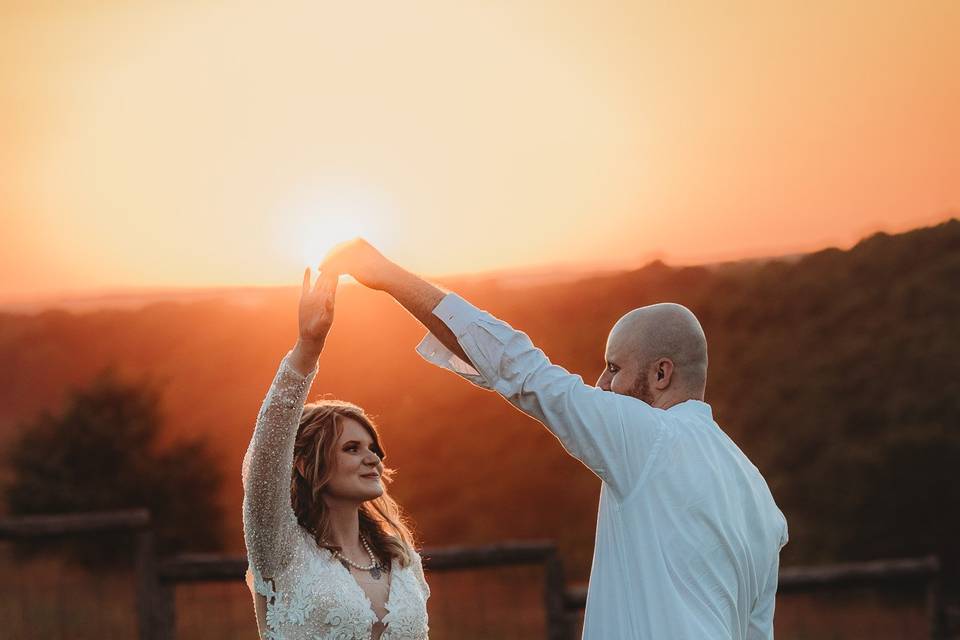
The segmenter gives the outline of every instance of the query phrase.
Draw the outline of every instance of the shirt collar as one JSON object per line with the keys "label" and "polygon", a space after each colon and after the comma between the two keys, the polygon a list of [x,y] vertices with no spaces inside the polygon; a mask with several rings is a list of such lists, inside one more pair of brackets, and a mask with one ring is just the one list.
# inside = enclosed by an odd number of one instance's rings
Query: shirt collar
{"label": "shirt collar", "polygon": [[667,409],[668,412],[687,413],[693,413],[705,416],[711,420],[713,419],[712,408],[710,405],[702,401],[694,399],[688,399]]}

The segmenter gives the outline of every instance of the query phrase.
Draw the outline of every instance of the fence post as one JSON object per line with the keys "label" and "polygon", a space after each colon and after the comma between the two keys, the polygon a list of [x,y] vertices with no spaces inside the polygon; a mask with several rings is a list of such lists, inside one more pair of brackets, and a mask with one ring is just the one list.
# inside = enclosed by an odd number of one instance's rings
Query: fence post
{"label": "fence post", "polygon": [[566,613],[564,600],[565,586],[562,564],[555,548],[546,557],[545,568],[545,604],[548,640],[570,640],[571,632],[568,617]]}
{"label": "fence post", "polygon": [[138,626],[138,640],[156,640],[156,607],[158,582],[157,577],[155,552],[153,532],[148,528],[143,528],[136,532],[135,559],[136,599]]}
{"label": "fence post", "polygon": [[176,621],[175,600],[175,584],[161,580],[158,584],[157,596],[155,602],[155,606],[157,630],[155,636],[156,640],[174,640],[175,636]]}
{"label": "fence post", "polygon": [[930,634],[931,640],[946,640],[947,628],[946,630],[945,610],[942,598],[940,581],[941,575],[939,558],[934,556],[929,559],[934,568],[933,572],[928,581],[927,586],[926,601],[928,617],[930,626]]}

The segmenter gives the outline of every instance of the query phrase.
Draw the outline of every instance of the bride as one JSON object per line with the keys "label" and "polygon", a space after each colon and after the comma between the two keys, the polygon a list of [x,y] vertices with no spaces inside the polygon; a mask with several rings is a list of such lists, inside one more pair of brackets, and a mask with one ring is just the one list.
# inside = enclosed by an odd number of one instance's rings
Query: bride
{"label": "bride", "polygon": [[389,480],[390,470],[383,466],[384,451],[375,424],[357,405],[339,401],[324,401],[304,406],[333,317],[337,278],[321,275],[312,286],[310,268],[305,271],[299,309],[299,341],[283,359],[261,408],[243,464],[243,526],[249,566],[247,577],[253,596],[259,634],[263,640],[337,639],[348,640],[415,640],[428,638],[426,603],[430,593],[413,540],[397,503],[387,495],[383,482]]}

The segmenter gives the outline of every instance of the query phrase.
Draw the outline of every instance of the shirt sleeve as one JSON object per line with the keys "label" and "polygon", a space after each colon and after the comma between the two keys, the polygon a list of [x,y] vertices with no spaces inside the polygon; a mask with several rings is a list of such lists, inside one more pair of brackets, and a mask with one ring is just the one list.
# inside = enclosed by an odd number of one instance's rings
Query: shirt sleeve
{"label": "shirt sleeve", "polygon": [[558,438],[565,449],[594,472],[623,499],[641,482],[662,441],[665,430],[660,411],[635,398],[608,392],[584,383],[581,377],[551,363],[542,351],[534,346],[528,336],[486,312],[478,309],[455,294],[448,294],[432,312],[452,330],[471,363],[466,363],[448,349],[432,334],[428,334],[416,349],[429,362],[452,371],[484,389],[494,390],[520,410],[541,422]]}
{"label": "shirt sleeve", "polygon": [[282,361],[259,412],[252,437],[246,452],[242,466],[243,498],[243,529],[250,567],[257,592],[269,597],[274,594],[267,581],[277,576],[292,559],[293,542],[298,524],[291,505],[290,490],[294,443],[306,396],[316,372],[316,368],[305,377],[289,366],[289,353]]}
{"label": "shirt sleeve", "polygon": [[748,629],[747,640],[773,640],[774,636],[773,620],[778,579],[779,555],[778,555],[766,579],[765,586],[751,612]]}
{"label": "shirt sleeve", "polygon": [[[779,582],[779,549],[764,582],[763,587],[751,613],[748,628],[747,640],[774,640],[774,628],[773,624],[776,595]],[[785,519],[779,543],[781,551],[789,539],[788,532]]]}

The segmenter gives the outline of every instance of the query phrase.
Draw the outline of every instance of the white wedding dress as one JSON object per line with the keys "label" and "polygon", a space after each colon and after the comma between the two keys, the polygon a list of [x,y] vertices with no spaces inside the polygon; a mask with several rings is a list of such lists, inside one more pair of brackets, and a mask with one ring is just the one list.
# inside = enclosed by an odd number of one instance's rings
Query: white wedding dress
{"label": "white wedding dress", "polygon": [[[305,378],[295,371],[284,358],[260,410],[252,438],[243,461],[242,474],[244,492],[243,509],[244,534],[259,631],[263,640],[369,640],[378,618],[366,594],[348,570],[327,550],[317,546],[313,538],[297,521],[291,505],[290,488],[294,441],[305,400],[316,371]],[[380,621],[385,626],[379,640],[425,640],[429,637],[426,604],[430,591],[424,577],[420,556],[411,549],[411,563],[403,568],[395,558],[386,577],[390,582],[385,615]]]}

